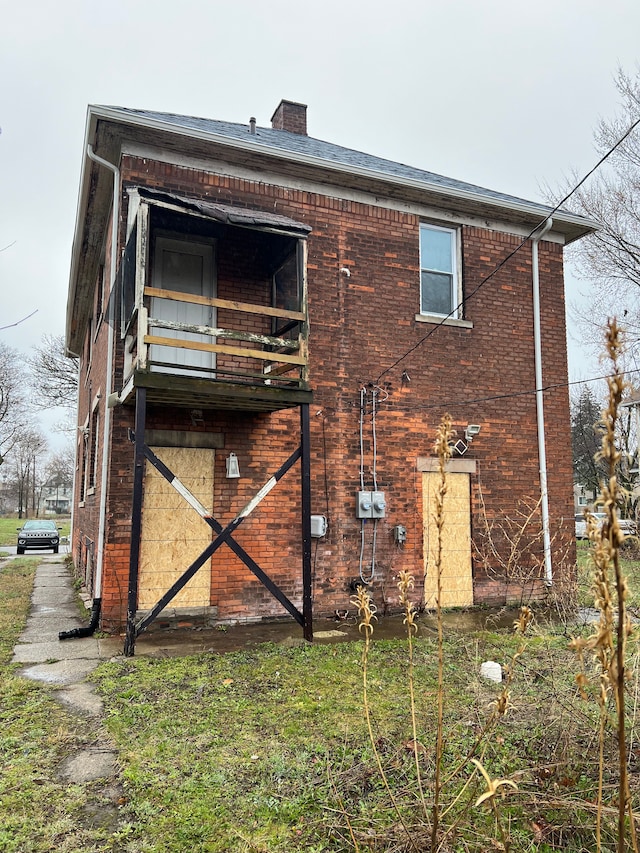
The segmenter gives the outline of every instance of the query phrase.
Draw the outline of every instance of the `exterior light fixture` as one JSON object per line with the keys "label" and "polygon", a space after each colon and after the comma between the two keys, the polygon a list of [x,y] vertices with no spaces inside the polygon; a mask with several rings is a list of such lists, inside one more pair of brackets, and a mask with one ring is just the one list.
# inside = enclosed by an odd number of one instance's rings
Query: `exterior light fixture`
{"label": "exterior light fixture", "polygon": [[237,457],[235,453],[231,453],[226,459],[226,476],[228,479],[239,478],[240,476],[238,461]]}
{"label": "exterior light fixture", "polygon": [[465,439],[469,442],[473,440],[473,438],[479,434],[481,430],[481,426],[477,424],[469,424],[465,430]]}

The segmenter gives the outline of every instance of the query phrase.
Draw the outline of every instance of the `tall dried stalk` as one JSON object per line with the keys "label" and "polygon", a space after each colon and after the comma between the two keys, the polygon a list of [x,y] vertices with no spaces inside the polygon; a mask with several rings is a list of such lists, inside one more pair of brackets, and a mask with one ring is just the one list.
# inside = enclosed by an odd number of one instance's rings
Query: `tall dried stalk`
{"label": "tall dried stalk", "polygon": [[359,629],[364,635],[364,645],[362,659],[363,681],[363,703],[368,733],[379,774],[398,818],[407,836],[410,846],[418,853],[419,850],[403,817],[391,788],[379,754],[374,733],[368,696],[368,662],[371,640],[373,632],[373,622],[377,619],[375,615],[376,609],[367,590],[362,586],[358,586],[356,594],[352,599],[352,603],[356,606],[360,620]]}
{"label": "tall dried stalk", "polygon": [[439,465],[439,481],[435,496],[435,509],[434,518],[437,534],[436,550],[435,554],[436,592],[437,643],[438,657],[437,688],[437,718],[434,779],[434,793],[432,811],[431,844],[432,853],[437,853],[440,816],[440,801],[442,785],[443,727],[444,705],[444,667],[442,602],[442,569],[443,531],[445,520],[444,501],[447,491],[446,465],[451,456],[451,440],[453,436],[451,415],[444,414],[436,435],[435,450]]}
{"label": "tall dried stalk", "polygon": [[420,745],[417,738],[417,718],[415,702],[413,635],[417,633],[418,627],[415,620],[416,614],[415,608],[409,597],[409,593],[414,587],[414,577],[407,571],[399,571],[398,584],[400,602],[403,606],[405,614],[404,623],[407,629],[408,647],[408,681],[413,741],[413,749],[417,782],[420,800],[425,818],[428,812],[422,781],[422,777],[420,765]]}
{"label": "tall dried stalk", "polygon": [[[608,322],[606,337],[606,350],[612,366],[611,375],[608,379],[608,403],[602,418],[603,435],[600,456],[606,464],[608,480],[601,484],[601,494],[598,501],[606,515],[604,524],[599,528],[592,516],[588,516],[588,533],[592,548],[591,554],[595,568],[594,590],[595,604],[600,613],[596,631],[591,637],[574,639],[571,645],[582,658],[584,651],[591,651],[600,668],[598,700],[600,712],[599,737],[599,774],[596,825],[597,852],[601,851],[601,834],[603,810],[604,768],[605,749],[604,745],[609,697],[613,694],[616,706],[619,778],[617,844],[618,853],[624,853],[626,837],[626,816],[628,815],[629,836],[633,851],[638,851],[628,777],[625,720],[626,642],[632,628],[626,609],[627,583],[621,569],[619,552],[624,536],[619,526],[616,507],[621,496],[617,476],[621,454],[615,443],[615,429],[625,384],[619,365],[621,346],[620,331],[614,318]],[[578,677],[578,683],[583,691],[587,678],[582,672]],[[612,589],[616,591],[617,607],[613,603]]]}

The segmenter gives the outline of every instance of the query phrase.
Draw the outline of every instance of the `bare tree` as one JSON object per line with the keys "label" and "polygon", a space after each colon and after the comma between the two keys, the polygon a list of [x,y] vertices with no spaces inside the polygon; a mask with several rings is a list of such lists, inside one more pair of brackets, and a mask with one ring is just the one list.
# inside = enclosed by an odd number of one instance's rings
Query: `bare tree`
{"label": "bare tree", "polygon": [[75,463],[75,451],[73,445],[69,444],[50,455],[46,463],[45,470],[47,478],[54,478],[65,484],[71,484],[73,480]]}
{"label": "bare tree", "polygon": [[41,460],[47,449],[46,439],[38,432],[34,430],[22,431],[15,444],[12,451],[11,457],[18,499],[18,517],[29,516],[30,511],[33,516],[37,515],[39,507],[39,499],[43,478],[43,470],[40,464]]}
{"label": "bare tree", "polygon": [[25,394],[26,380],[23,364],[17,351],[0,342],[0,466],[4,460],[4,457],[11,451],[24,429],[25,413]]}
{"label": "bare tree", "polygon": [[79,358],[72,356],[67,356],[63,335],[44,334],[41,345],[34,347],[34,354],[29,360],[32,375],[31,382],[35,395],[36,402],[40,408],[63,407],[75,410],[77,398],[77,387],[79,363]]}
{"label": "bare tree", "polygon": [[583,486],[594,495],[598,493],[601,481],[606,473],[602,461],[598,455],[602,436],[602,406],[589,386],[583,386],[579,394],[573,396],[571,400],[571,427],[574,482]]}
{"label": "bare tree", "polygon": [[[571,205],[573,209],[600,223],[601,230],[574,244],[570,250],[579,274],[593,284],[591,303],[581,318],[588,333],[585,338],[600,342],[601,335],[592,336],[594,327],[601,329],[607,318],[615,314],[626,333],[625,338],[628,351],[635,356],[640,355],[640,125],[626,137],[592,179],[572,196]],[[619,68],[615,80],[622,108],[617,116],[608,120],[601,120],[594,133],[594,145],[601,155],[607,154],[640,117],[640,65],[632,77]],[[575,183],[573,175],[567,183],[567,188]],[[549,195],[564,195],[564,190]]]}

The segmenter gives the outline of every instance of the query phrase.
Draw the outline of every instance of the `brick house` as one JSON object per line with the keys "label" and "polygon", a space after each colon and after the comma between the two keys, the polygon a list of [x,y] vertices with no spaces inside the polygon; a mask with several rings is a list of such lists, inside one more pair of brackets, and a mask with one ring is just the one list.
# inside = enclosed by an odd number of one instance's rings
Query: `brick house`
{"label": "brick house", "polygon": [[[449,470],[448,521],[443,546],[444,605],[461,606],[539,593],[572,569],[573,514],[562,246],[594,230],[594,223],[563,210],[526,241],[551,212],[543,206],[308,137],[306,106],[282,100],[269,128],[113,107],[89,107],[71,271],[67,318],[67,348],[81,357],[78,443],[72,549],[76,568],[101,604],[103,628],[127,627],[129,644],[157,613],[186,621],[258,620],[291,614],[311,636],[311,615],[348,610],[356,583],[367,581],[380,611],[397,607],[396,573],[408,568],[425,607],[433,604],[433,548],[434,433],[444,412],[450,412],[456,432]],[[523,527],[515,554],[513,527]]]}

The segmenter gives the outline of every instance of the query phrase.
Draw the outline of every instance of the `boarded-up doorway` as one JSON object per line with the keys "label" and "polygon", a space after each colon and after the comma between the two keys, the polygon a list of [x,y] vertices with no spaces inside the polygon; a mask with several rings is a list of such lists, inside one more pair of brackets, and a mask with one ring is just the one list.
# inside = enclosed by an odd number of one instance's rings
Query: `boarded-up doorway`
{"label": "boarded-up doorway", "polygon": [[[141,541],[140,545],[138,609],[149,610],[195,560],[211,541],[211,528],[160,473],[147,460],[145,470]],[[201,448],[152,447],[153,451],[209,512],[213,509],[214,449]],[[210,606],[211,563],[209,559],[172,601],[172,607],[190,609]]]}
{"label": "boarded-up doorway", "polygon": [[[470,514],[470,475],[466,473],[447,472],[447,493],[444,499],[445,522],[442,533],[442,587],[441,606],[446,607],[468,606],[473,604]],[[422,475],[423,498],[424,562],[426,572],[425,587],[425,603],[428,608],[435,607],[437,588],[436,559],[437,549],[437,529],[434,519],[436,490],[440,483],[440,472],[427,472]]]}

